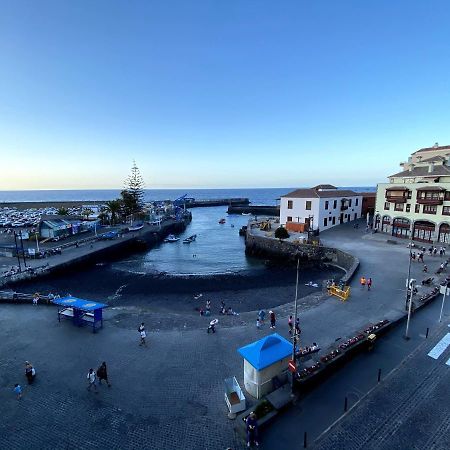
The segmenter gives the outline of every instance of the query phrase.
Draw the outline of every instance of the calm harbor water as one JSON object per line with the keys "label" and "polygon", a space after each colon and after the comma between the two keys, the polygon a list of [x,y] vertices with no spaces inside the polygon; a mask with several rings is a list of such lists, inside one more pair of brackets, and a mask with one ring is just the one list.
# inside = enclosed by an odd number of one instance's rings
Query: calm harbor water
{"label": "calm harbor water", "polygon": [[[243,273],[263,270],[265,266],[261,260],[246,257],[244,240],[238,233],[241,226],[247,224],[249,217],[238,215],[226,215],[227,206],[219,207],[197,208],[192,209],[193,220],[177,243],[162,243],[147,252],[134,255],[112,265],[113,270],[141,274],[153,274],[166,273],[172,275]],[[279,197],[293,190],[292,188],[275,188],[271,189],[214,189],[192,190],[146,190],[146,200],[157,200],[174,199],[186,194],[197,199],[213,199],[235,197],[248,197],[253,204],[268,205],[275,205]],[[120,190],[68,190],[66,191],[0,191],[0,202],[73,201],[96,200],[105,201],[119,196]],[[193,234],[197,234],[197,240],[190,244],[183,244],[181,240]],[[351,188],[360,191],[375,190],[371,187]],[[227,223],[221,225],[217,222],[224,217]]]}

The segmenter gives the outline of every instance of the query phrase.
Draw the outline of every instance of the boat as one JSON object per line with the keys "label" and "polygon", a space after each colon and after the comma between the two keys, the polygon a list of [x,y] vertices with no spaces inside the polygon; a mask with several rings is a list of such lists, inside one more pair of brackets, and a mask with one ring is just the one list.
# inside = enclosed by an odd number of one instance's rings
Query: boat
{"label": "boat", "polygon": [[198,235],[191,235],[193,236],[189,236],[189,237],[184,239],[183,242],[183,243],[188,244],[195,241],[197,236]]}
{"label": "boat", "polygon": [[180,238],[175,236],[176,235],[171,234],[167,236],[168,237],[164,239],[164,242],[169,243],[171,243],[179,241]]}
{"label": "boat", "polygon": [[250,212],[246,213],[243,212],[242,215],[244,216],[248,216],[252,214]]}
{"label": "boat", "polygon": [[218,223],[221,224],[225,224],[226,222],[227,221],[223,218],[221,219],[220,219]]}
{"label": "boat", "polygon": [[132,232],[141,230],[144,226],[144,224],[140,223],[133,226],[130,226],[127,228],[129,232]]}

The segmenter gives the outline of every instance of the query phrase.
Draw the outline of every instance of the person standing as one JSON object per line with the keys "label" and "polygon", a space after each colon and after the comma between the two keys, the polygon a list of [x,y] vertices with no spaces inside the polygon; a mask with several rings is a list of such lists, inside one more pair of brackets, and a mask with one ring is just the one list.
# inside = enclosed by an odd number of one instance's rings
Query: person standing
{"label": "person standing", "polygon": [[256,415],[253,411],[249,415],[246,420],[247,442],[247,447],[250,447],[253,443],[257,446],[259,446],[258,435],[258,427]]}
{"label": "person standing", "polygon": [[364,288],[366,284],[366,280],[364,276],[363,275],[360,279],[360,283],[362,288]]}
{"label": "person standing", "polygon": [[106,381],[108,387],[111,387],[111,383],[110,385],[108,378],[106,362],[102,362],[102,363],[98,369],[97,370],[97,376],[99,381],[99,385],[101,385],[102,380]]}
{"label": "person standing", "polygon": [[146,346],[146,333],[145,329],[142,329],[140,332],[140,341],[139,345],[142,346]]}
{"label": "person standing", "polygon": [[293,328],[293,317],[294,316],[290,315],[288,320],[289,334],[290,335],[292,334]]}
{"label": "person standing", "polygon": [[25,361],[25,374],[28,381],[28,384],[32,384],[33,381],[35,376],[35,370],[31,363],[29,361]]}
{"label": "person standing", "polygon": [[271,325],[270,326],[271,329],[274,329],[276,325],[276,318],[275,313],[271,310],[269,311],[270,321]]}
{"label": "person standing", "polygon": [[261,328],[261,323],[259,317],[258,317],[256,322],[256,326],[259,331]]}
{"label": "person standing", "polygon": [[87,390],[90,392],[93,385],[95,392],[97,392],[96,381],[96,374],[95,372],[91,367],[87,375],[88,385]]}
{"label": "person standing", "polygon": [[301,333],[300,323],[300,319],[301,318],[297,317],[295,323],[295,334],[298,338]]}
{"label": "person standing", "polygon": [[368,278],[367,283],[368,291],[370,291],[372,286],[372,278]]}

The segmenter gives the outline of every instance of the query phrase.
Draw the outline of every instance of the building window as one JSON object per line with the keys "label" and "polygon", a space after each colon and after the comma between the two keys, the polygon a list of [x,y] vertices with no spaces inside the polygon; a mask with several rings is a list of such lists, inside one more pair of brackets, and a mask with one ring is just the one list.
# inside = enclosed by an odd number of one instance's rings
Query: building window
{"label": "building window", "polygon": [[410,212],[411,205],[410,204],[406,204],[406,212]]}
{"label": "building window", "polygon": [[358,206],[359,203],[359,199],[357,197],[355,200],[355,206]]}
{"label": "building window", "polygon": [[442,213],[444,215],[450,215],[450,206],[443,206]]}
{"label": "building window", "polygon": [[412,195],[412,194],[411,190],[408,190],[407,195],[407,199],[411,199]]}
{"label": "building window", "polygon": [[333,215],[332,221],[332,225],[335,225],[336,221],[336,217],[334,216]]}
{"label": "building window", "polygon": [[426,214],[436,214],[437,212],[437,206],[435,205],[423,205],[423,213]]}
{"label": "building window", "polygon": [[400,203],[396,203],[394,207],[394,210],[397,211],[403,211],[404,209],[404,204]]}
{"label": "building window", "polygon": [[390,209],[390,205],[389,202],[385,202],[384,206],[384,210],[388,210]]}
{"label": "building window", "polygon": [[324,227],[327,227],[327,218],[324,218],[323,221]]}
{"label": "building window", "polygon": [[293,202],[292,200],[288,200],[287,204],[287,208],[289,209],[293,209]]}
{"label": "building window", "polygon": [[348,203],[348,207],[351,207],[352,205],[352,199],[349,199]]}
{"label": "building window", "polygon": [[449,199],[450,201],[450,191],[446,191],[445,193],[444,200],[448,201]]}
{"label": "building window", "polygon": [[292,222],[292,217],[290,216],[287,217],[287,222]]}
{"label": "building window", "polygon": [[415,206],[415,213],[419,213],[420,211],[420,206],[421,205],[417,204]]}
{"label": "building window", "polygon": [[329,201],[325,201],[325,210],[328,210],[329,206]]}
{"label": "building window", "polygon": [[305,209],[307,210],[311,210],[311,201],[306,201],[306,205]]}
{"label": "building window", "polygon": [[334,200],[333,205],[333,209],[336,209],[337,207],[337,200]]}

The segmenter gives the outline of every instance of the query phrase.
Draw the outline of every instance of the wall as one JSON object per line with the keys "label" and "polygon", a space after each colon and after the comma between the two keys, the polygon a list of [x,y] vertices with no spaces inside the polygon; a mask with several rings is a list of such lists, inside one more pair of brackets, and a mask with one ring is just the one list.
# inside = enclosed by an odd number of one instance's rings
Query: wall
{"label": "wall", "polygon": [[[316,229],[317,222],[317,218],[319,215],[319,198],[313,198],[309,199],[303,198],[286,198],[282,197],[280,201],[280,223],[284,225],[287,221],[287,217],[291,216],[293,222],[300,222],[304,223],[306,218],[313,214],[315,222],[314,227]],[[287,209],[288,201],[289,200],[293,201],[293,209]],[[311,210],[306,210],[306,201],[311,201]]]}
{"label": "wall", "polygon": [[[345,211],[341,211],[341,201],[343,197],[324,198],[320,198],[319,216],[315,216],[315,229],[318,225],[320,231],[331,228],[342,223],[339,221],[341,213],[344,213],[343,223],[355,220],[354,216],[356,213],[356,218],[360,218],[362,209],[362,196],[350,197],[352,201],[352,206]],[[324,218],[327,218],[327,226],[324,225]],[[345,214],[350,214],[351,217],[345,218]],[[334,203],[335,199],[337,205],[335,210],[334,207]],[[333,226],[332,218],[335,217],[335,223]],[[328,209],[325,209],[326,203],[328,200]],[[356,207],[356,199],[358,199],[358,204]]]}
{"label": "wall", "polygon": [[295,244],[289,241],[281,241],[275,238],[262,236],[256,236],[252,234],[250,227],[247,231],[246,242],[246,253],[252,256],[280,260],[295,263],[298,257],[303,266],[316,266],[324,263],[332,265],[343,269],[346,273],[343,279],[346,282],[350,280],[359,266],[359,260],[354,256],[339,249],[307,244]]}

